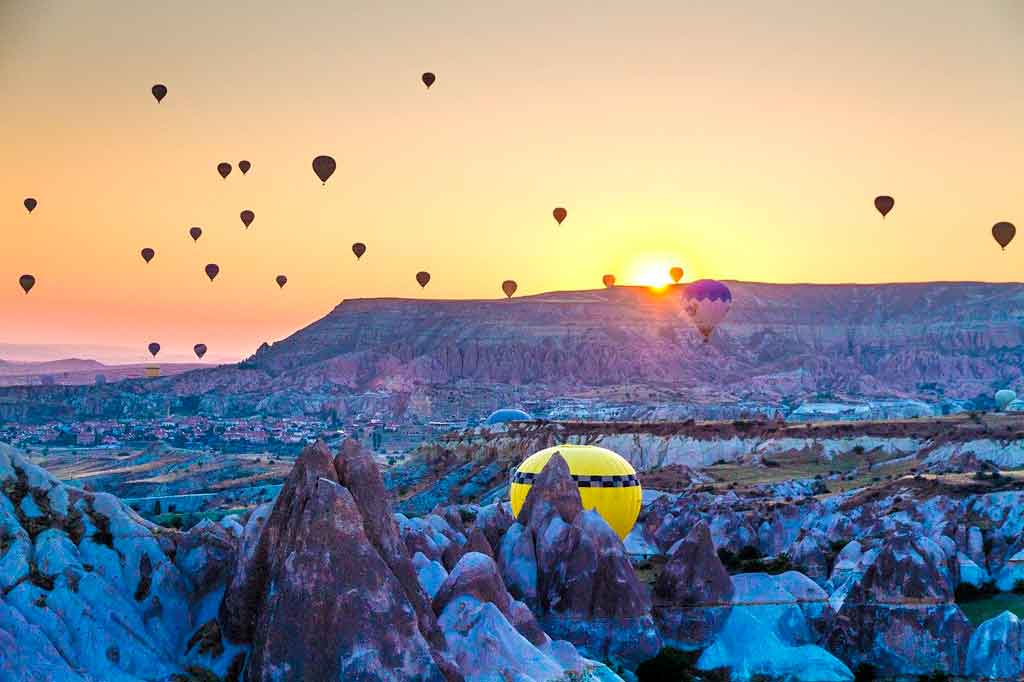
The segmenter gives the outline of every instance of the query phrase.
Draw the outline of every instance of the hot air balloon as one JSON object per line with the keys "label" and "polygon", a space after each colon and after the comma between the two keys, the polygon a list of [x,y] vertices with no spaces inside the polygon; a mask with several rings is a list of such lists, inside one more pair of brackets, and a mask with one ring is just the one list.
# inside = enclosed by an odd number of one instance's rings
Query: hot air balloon
{"label": "hot air balloon", "polygon": [[894,206],[894,199],[890,196],[883,195],[875,197],[874,201],[874,205],[883,218],[891,211]]}
{"label": "hot air balloon", "polygon": [[154,358],[159,352],[161,348],[160,343],[152,342],[148,346],[148,350]]}
{"label": "hot air balloon", "polygon": [[607,274],[603,276],[602,281],[605,287],[610,288],[614,286],[616,282],[616,277],[612,274]]}
{"label": "hot air balloon", "polygon": [[218,265],[213,263],[205,265],[205,271],[207,275],[211,282],[216,278],[219,273],[220,269]]}
{"label": "hot air balloon", "polygon": [[518,516],[535,479],[548,463],[554,453],[559,453],[566,462],[573,479],[576,483],[584,509],[594,509],[623,540],[627,536],[635,523],[641,507],[642,491],[633,466],[625,459],[613,451],[590,445],[576,445],[566,444],[547,448],[535,453],[522,462],[513,474],[510,492],[512,514]]}
{"label": "hot air balloon", "polygon": [[431,72],[424,72],[420,78],[428,90],[433,84],[436,80],[435,74]]}
{"label": "hot air balloon", "polygon": [[35,285],[36,279],[33,275],[25,274],[19,277],[19,284],[27,295]]}
{"label": "hot air balloon", "polygon": [[518,287],[516,282],[512,280],[505,280],[502,284],[502,289],[505,294],[509,299],[513,296],[516,291]]}
{"label": "hot air balloon", "polygon": [[725,317],[731,306],[732,298],[731,293],[727,286],[717,281],[705,279],[693,282],[686,287],[682,296],[683,310],[707,342],[715,328]]}
{"label": "hot air balloon", "polygon": [[166,86],[162,84],[154,84],[151,89],[152,94],[158,103],[165,97],[168,91]]}
{"label": "hot air balloon", "polygon": [[1016,230],[1014,224],[1007,222],[997,222],[992,228],[992,236],[1003,249],[1014,239]]}
{"label": "hot air balloon", "polygon": [[243,160],[238,163],[239,170],[245,175],[249,171],[251,167],[251,163],[247,160]]}
{"label": "hot air balloon", "polygon": [[248,210],[243,210],[240,214],[240,218],[245,228],[248,228],[254,220],[255,216],[254,211]]}
{"label": "hot air balloon", "polygon": [[217,171],[224,180],[231,173],[232,167],[230,163],[222,162],[217,165]]}
{"label": "hot air balloon", "polygon": [[280,288],[284,287],[288,280],[285,275],[279,275],[274,279]]}
{"label": "hot air balloon", "polygon": [[430,274],[425,271],[421,271],[416,274],[416,280],[422,288],[425,288],[429,282],[431,278]]}
{"label": "hot air balloon", "polygon": [[552,212],[553,216],[559,225],[561,224],[567,216],[567,209],[560,207],[556,207]]}
{"label": "hot air balloon", "polygon": [[194,346],[194,352],[199,359],[203,358],[207,351],[207,345],[200,343]]}
{"label": "hot air balloon", "polygon": [[333,174],[336,169],[336,162],[331,156],[321,155],[313,159],[312,166],[315,173],[325,186],[327,181]]}
{"label": "hot air balloon", "polygon": [[202,228],[198,227],[190,227],[189,234],[194,241],[197,241],[201,237],[203,232]]}
{"label": "hot air balloon", "polygon": [[144,261],[148,264],[152,260],[155,255],[155,251],[151,248],[146,247],[141,250],[141,255]]}
{"label": "hot air balloon", "polygon": [[684,272],[681,267],[676,266],[671,268],[669,272],[670,276],[674,283],[678,283],[682,279]]}
{"label": "hot air balloon", "polygon": [[1005,410],[1007,406],[1017,398],[1017,394],[1013,391],[1008,389],[1003,389],[996,392],[994,398],[997,406],[1000,411]]}
{"label": "hot air balloon", "polygon": [[357,258],[358,261],[366,251],[366,245],[362,243],[358,242],[352,245],[352,251]]}
{"label": "hot air balloon", "polygon": [[23,204],[29,214],[36,208],[38,202],[35,198],[29,197],[24,199]]}

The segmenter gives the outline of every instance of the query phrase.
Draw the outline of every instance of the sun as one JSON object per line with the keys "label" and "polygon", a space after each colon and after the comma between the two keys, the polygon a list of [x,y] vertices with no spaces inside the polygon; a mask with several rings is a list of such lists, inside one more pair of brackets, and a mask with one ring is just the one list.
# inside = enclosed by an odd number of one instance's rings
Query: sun
{"label": "sun", "polygon": [[658,257],[644,260],[634,265],[630,279],[637,284],[648,287],[656,291],[661,291],[668,287],[672,282],[669,270],[676,265],[669,257]]}

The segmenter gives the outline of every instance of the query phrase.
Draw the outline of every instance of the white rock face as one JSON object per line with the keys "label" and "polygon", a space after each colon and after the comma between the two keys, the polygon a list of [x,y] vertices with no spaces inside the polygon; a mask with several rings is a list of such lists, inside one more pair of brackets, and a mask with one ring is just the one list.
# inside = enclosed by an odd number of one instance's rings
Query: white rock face
{"label": "white rock face", "polygon": [[435,560],[430,560],[421,552],[416,552],[412,560],[413,566],[416,570],[418,579],[428,596],[433,599],[440,587],[448,576],[448,574],[441,563]]}
{"label": "white rock face", "polygon": [[988,439],[980,439],[959,443],[948,443],[940,445],[931,451],[927,458],[925,463],[939,463],[961,455],[971,454],[984,461],[992,462],[1001,468],[1017,468],[1024,467],[1024,442],[1016,441],[1003,441]]}
{"label": "white rock face", "polygon": [[1013,614],[1005,610],[1003,613],[981,624],[971,637],[968,648],[965,666],[965,674],[971,679],[1018,680],[1024,672],[1024,659],[1022,659],[1022,630],[1020,620]]}

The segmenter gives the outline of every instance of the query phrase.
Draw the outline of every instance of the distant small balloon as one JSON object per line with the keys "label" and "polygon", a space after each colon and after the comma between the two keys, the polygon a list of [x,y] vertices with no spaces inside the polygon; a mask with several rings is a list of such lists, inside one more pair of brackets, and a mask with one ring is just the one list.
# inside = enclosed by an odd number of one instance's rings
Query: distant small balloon
{"label": "distant small balloon", "polygon": [[220,269],[218,265],[212,263],[206,265],[205,268],[206,275],[207,275],[211,282],[216,278],[219,273]]}
{"label": "distant small balloon", "polygon": [[162,84],[154,84],[151,89],[152,94],[158,103],[165,97],[168,91],[166,86]]}
{"label": "distant small balloon", "polygon": [[425,288],[431,279],[431,275],[425,271],[421,271],[416,274],[416,280],[422,288]]}
{"label": "distant small balloon", "polygon": [[160,351],[161,347],[159,343],[153,342],[148,345],[148,349],[152,356],[155,358]]}
{"label": "distant small balloon", "polygon": [[38,202],[35,198],[29,197],[30,198],[25,198],[23,204],[29,214],[36,208]]}
{"label": "distant small balloon", "polygon": [[255,216],[254,211],[248,210],[243,210],[240,214],[240,218],[245,228],[248,228],[254,220]]}
{"label": "distant small balloon", "polygon": [[1003,250],[1014,239],[1016,228],[1012,223],[1006,222],[997,222],[992,228],[992,233],[993,237]]}
{"label": "distant small balloon", "polygon": [[678,283],[682,278],[684,274],[684,270],[680,267],[676,266],[671,268],[669,272],[670,276],[674,283]]}
{"label": "distant small balloon", "polygon": [[190,227],[189,234],[194,241],[198,241],[198,239],[202,236],[203,230],[199,227]]}
{"label": "distant small balloon", "polygon": [[144,261],[148,263],[153,259],[155,255],[155,251],[151,248],[146,247],[141,250],[141,255]]}
{"label": "distant small balloon", "polygon": [[358,261],[365,253],[367,248],[366,245],[360,242],[352,244],[352,250]]}
{"label": "distant small balloon", "polygon": [[201,343],[194,346],[194,352],[199,359],[203,358],[207,351],[207,346]]}
{"label": "distant small balloon", "polygon": [[428,89],[432,86],[436,79],[435,73],[429,72],[424,72],[421,77],[422,81]]}
{"label": "distant small balloon", "polygon": [[25,274],[19,277],[19,284],[27,295],[35,285],[36,279],[33,275]]}
{"label": "distant small balloon", "polygon": [[322,182],[325,185],[328,179],[332,176],[336,169],[336,160],[330,156],[323,155],[313,158],[312,167],[316,175]]}
{"label": "distant small balloon", "polygon": [[288,278],[284,275],[279,275],[274,279],[280,288],[284,287],[288,280]]}
{"label": "distant small balloon", "polygon": [[251,167],[251,163],[247,160],[243,160],[238,163],[239,169],[243,175],[247,174]]}
{"label": "distant small balloon", "polygon": [[557,207],[552,212],[553,216],[559,225],[561,224],[567,216],[567,210],[561,207]]}
{"label": "distant small balloon", "polygon": [[615,275],[611,274],[605,274],[602,279],[603,283],[606,288],[611,288],[615,285],[616,281]]}
{"label": "distant small balloon", "polygon": [[512,280],[505,280],[502,284],[502,289],[505,294],[509,299],[513,296],[516,291],[518,287],[516,282]]}
{"label": "distant small balloon", "polygon": [[217,171],[224,180],[231,173],[232,167],[230,163],[222,162],[217,165]]}
{"label": "distant small balloon", "polygon": [[884,217],[891,211],[894,206],[894,201],[893,197],[885,195],[875,197],[874,202],[875,209]]}

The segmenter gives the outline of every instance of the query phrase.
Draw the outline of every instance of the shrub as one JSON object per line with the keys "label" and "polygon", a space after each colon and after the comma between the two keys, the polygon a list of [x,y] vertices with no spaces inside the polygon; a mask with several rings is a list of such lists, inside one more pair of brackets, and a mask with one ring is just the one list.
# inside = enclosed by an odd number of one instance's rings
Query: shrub
{"label": "shrub", "polygon": [[964,583],[959,584],[955,589],[955,602],[961,603],[984,599],[998,593],[994,583],[990,581],[985,583],[980,588],[970,584]]}
{"label": "shrub", "polygon": [[1024,579],[1017,579],[1014,583],[1012,591],[1017,594],[1024,594]]}
{"label": "shrub", "polygon": [[874,682],[877,678],[877,673],[872,665],[865,663],[861,663],[854,671],[854,682]]}

